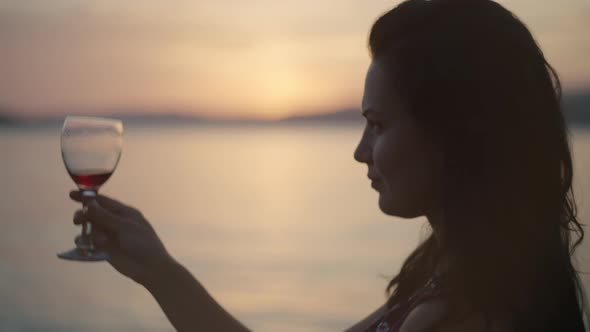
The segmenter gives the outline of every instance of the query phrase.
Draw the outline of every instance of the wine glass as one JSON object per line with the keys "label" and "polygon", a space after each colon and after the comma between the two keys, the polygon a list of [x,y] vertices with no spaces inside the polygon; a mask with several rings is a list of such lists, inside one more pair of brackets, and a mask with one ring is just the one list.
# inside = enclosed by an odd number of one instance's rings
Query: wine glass
{"label": "wine glass", "polygon": [[[84,207],[95,198],[101,185],[107,181],[114,171],[121,157],[123,126],[122,121],[115,119],[98,117],[76,116],[66,116],[61,134],[61,152],[66,169],[70,176],[77,185],[82,195],[82,203]],[[92,224],[84,221],[80,239],[76,245],[76,248],[56,254],[59,258],[80,261],[100,261],[109,259],[109,253],[95,249],[92,238]]]}

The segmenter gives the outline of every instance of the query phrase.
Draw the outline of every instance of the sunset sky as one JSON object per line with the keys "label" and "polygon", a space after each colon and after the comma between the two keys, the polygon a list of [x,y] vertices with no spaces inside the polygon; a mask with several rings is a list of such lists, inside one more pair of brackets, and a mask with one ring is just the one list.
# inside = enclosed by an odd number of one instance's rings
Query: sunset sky
{"label": "sunset sky", "polygon": [[[400,1],[369,0],[259,0],[143,1],[3,0],[0,7],[0,108],[28,115],[79,113],[97,113],[115,110],[158,112],[174,111],[224,117],[277,118],[295,114],[314,113],[359,106],[365,71],[368,65],[367,35],[374,19]],[[550,61],[557,69],[567,90],[590,88],[590,0],[541,1],[535,0],[498,1],[514,12],[528,25]]]}

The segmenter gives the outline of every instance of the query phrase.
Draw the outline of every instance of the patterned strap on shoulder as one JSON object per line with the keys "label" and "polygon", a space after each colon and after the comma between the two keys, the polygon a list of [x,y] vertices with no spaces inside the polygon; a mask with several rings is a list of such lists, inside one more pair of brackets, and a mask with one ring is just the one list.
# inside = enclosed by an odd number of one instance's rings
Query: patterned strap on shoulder
{"label": "patterned strap on shoulder", "polygon": [[432,278],[412,296],[404,302],[396,304],[389,309],[378,319],[374,322],[370,326],[366,331],[371,332],[394,332],[398,331],[405,319],[414,307],[430,298],[438,296],[443,292],[440,282],[441,278],[438,276]]}

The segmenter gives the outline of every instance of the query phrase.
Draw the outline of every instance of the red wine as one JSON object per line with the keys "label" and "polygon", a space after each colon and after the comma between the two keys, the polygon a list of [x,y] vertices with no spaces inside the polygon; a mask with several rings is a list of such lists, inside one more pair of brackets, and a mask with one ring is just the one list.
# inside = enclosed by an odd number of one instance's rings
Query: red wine
{"label": "red wine", "polygon": [[106,172],[99,170],[82,170],[75,173],[67,171],[71,177],[74,181],[76,183],[80,186],[86,188],[93,188],[91,189],[97,188],[104,183],[109,179],[113,172]]}

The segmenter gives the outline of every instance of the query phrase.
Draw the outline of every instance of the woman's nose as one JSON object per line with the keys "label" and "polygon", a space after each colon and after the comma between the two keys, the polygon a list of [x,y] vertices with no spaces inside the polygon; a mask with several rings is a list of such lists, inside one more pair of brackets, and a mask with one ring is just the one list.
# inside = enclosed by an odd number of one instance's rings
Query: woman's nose
{"label": "woman's nose", "polygon": [[364,163],[369,163],[371,158],[372,153],[370,148],[366,141],[367,140],[363,137],[356,148],[354,152],[354,159],[359,162]]}

